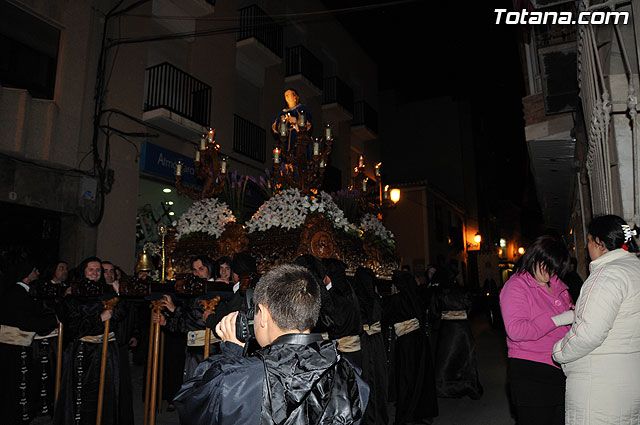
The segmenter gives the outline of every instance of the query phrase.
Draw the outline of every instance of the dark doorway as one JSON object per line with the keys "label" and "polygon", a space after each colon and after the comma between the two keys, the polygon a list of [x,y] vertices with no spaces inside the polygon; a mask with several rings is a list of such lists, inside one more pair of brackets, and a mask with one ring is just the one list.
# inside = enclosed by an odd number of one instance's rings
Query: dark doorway
{"label": "dark doorway", "polygon": [[0,281],[4,281],[11,268],[23,259],[28,258],[35,259],[41,273],[48,264],[57,260],[59,253],[60,231],[60,214],[51,211],[8,203],[0,202]]}

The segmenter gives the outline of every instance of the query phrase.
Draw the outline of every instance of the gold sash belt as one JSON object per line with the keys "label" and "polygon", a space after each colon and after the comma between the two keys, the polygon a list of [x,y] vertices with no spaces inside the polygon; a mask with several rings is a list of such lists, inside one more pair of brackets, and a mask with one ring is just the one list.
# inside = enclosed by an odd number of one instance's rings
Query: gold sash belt
{"label": "gold sash belt", "polygon": [[[205,330],[198,330],[196,331],[189,331],[187,334],[187,346],[191,347],[198,346],[205,346],[205,338],[206,334]],[[210,336],[210,344],[222,341],[214,335],[213,330],[209,330],[211,335]]]}
{"label": "gold sash belt", "polygon": [[366,324],[363,325],[363,330],[369,335],[373,335],[381,332],[381,324],[379,321],[370,325]]}
{"label": "gold sash belt", "polygon": [[360,336],[356,335],[351,335],[337,339],[337,349],[342,352],[355,352],[361,350]]}
{"label": "gold sash belt", "polygon": [[32,342],[35,335],[35,332],[24,331],[16,327],[9,326],[5,325],[0,325],[0,342],[11,345],[24,346],[30,346]]}
{"label": "gold sash belt", "polygon": [[[98,344],[103,342],[104,334],[99,334],[101,335],[90,335],[82,337],[79,340],[83,342]],[[108,342],[112,342],[116,340],[114,332],[109,332],[108,337]]]}
{"label": "gold sash belt", "polygon": [[465,310],[455,310],[453,311],[443,311],[441,315],[441,319],[444,320],[466,320],[467,318],[467,314]]}
{"label": "gold sash belt", "polygon": [[419,329],[420,325],[417,318],[413,318],[406,321],[395,323],[394,326],[395,334],[399,337]]}

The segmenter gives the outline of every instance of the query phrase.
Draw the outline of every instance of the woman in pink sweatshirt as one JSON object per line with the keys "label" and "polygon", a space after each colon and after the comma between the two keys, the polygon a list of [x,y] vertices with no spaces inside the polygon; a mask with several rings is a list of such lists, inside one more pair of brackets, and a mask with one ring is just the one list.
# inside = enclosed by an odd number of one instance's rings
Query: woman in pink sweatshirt
{"label": "woman in pink sweatshirt", "polygon": [[562,275],[568,263],[568,250],[561,240],[552,236],[540,236],[528,249],[516,266],[513,276],[505,284],[500,295],[500,303],[507,336],[508,358],[508,375],[511,398],[516,410],[518,425],[564,424],[565,377],[561,369],[553,362],[552,351],[554,344],[565,335],[574,319],[571,300],[567,287],[557,276]]}

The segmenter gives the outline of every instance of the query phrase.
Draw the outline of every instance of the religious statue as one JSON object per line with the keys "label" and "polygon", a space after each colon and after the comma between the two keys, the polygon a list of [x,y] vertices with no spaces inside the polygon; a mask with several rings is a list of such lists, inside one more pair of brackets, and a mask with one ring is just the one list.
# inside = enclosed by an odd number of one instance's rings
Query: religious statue
{"label": "religious statue", "polygon": [[286,149],[291,150],[295,149],[296,138],[301,126],[308,132],[312,129],[312,115],[305,105],[300,103],[300,99],[296,89],[285,89],[284,96],[287,107],[282,110],[275,118],[272,124],[272,131],[281,136],[285,136],[284,132],[288,132],[288,140]]}

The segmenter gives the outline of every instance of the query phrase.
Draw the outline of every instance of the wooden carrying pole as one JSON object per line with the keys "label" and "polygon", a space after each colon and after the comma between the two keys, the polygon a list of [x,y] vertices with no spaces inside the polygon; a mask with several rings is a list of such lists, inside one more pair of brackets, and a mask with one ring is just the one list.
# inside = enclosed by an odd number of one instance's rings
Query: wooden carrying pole
{"label": "wooden carrying pole", "polygon": [[204,359],[208,358],[210,354],[210,329],[209,327],[205,327],[205,331],[204,354]]}
{"label": "wooden carrying pole", "polygon": [[[110,320],[106,320],[104,324],[105,330],[104,328],[101,362],[98,396],[96,418],[96,425],[101,425],[102,419],[102,413],[104,397],[104,384],[106,373],[106,360],[108,349]],[[116,297],[103,302],[105,310],[113,310],[114,307],[118,300]]]}
{"label": "wooden carrying pole", "polygon": [[157,396],[158,379],[160,335],[160,323],[155,323],[154,316],[162,311],[162,299],[151,301],[151,312],[150,325],[149,342],[146,379],[145,388],[145,400],[144,425],[155,425],[156,407],[158,403]]}
{"label": "wooden carrying pole", "polygon": [[[214,313],[217,305],[220,301],[220,296],[213,297],[215,298],[204,300],[199,300],[202,306],[204,311],[207,316]],[[211,330],[209,327],[205,327],[204,355],[204,359],[208,358],[210,354],[211,334]]]}
{"label": "wooden carrying pole", "polygon": [[157,412],[160,412],[162,407],[162,402],[163,380],[163,376],[164,354],[164,333],[160,332],[160,346],[158,372],[158,383],[157,408]]}
{"label": "wooden carrying pole", "polygon": [[56,370],[55,384],[54,401],[54,409],[56,407],[61,381],[62,358],[63,350],[63,324],[60,322],[58,326],[58,342],[57,347]]}
{"label": "wooden carrying pole", "polygon": [[152,303],[151,308],[150,327],[150,331],[148,341],[148,353],[146,367],[145,395],[144,425],[148,425],[149,401],[150,394],[151,376],[152,370],[151,366],[154,346],[153,348],[153,338],[155,331],[156,324],[154,321],[154,316],[156,312],[154,305]]}
{"label": "wooden carrying pole", "polygon": [[[154,328],[153,341],[153,355],[152,364],[151,387],[149,414],[149,420],[148,425],[155,425],[156,407],[157,382],[158,374],[159,350],[160,324],[156,323]],[[152,302],[154,310],[159,313],[162,308],[161,300],[157,300]]]}

